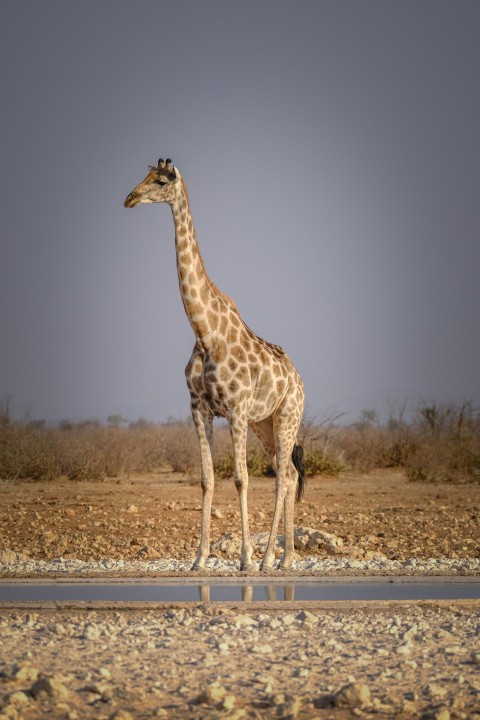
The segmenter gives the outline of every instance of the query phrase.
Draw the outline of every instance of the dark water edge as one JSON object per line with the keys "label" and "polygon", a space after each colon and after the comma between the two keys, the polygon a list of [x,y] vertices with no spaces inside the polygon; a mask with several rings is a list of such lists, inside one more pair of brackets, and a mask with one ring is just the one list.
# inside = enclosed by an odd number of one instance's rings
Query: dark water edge
{"label": "dark water edge", "polygon": [[47,601],[191,602],[294,601],[307,601],[430,600],[461,600],[480,599],[480,583],[468,579],[452,582],[438,580],[409,582],[403,579],[399,581],[358,582],[332,581],[327,582],[269,583],[263,582],[216,584],[212,582],[182,583],[148,582],[19,582],[0,582],[0,602]]}

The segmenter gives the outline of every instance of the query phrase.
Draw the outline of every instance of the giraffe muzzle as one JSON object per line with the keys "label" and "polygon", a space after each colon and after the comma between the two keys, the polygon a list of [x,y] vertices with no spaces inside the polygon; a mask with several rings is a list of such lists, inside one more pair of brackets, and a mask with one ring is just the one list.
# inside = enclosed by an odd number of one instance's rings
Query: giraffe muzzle
{"label": "giraffe muzzle", "polygon": [[133,190],[127,197],[124,202],[124,207],[127,208],[131,208],[135,206],[138,202],[137,193]]}

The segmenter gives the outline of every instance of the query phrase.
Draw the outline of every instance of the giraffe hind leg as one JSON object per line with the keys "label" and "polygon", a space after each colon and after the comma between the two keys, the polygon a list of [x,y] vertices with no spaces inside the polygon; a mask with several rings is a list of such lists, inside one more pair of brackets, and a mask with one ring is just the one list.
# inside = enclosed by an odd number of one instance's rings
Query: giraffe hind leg
{"label": "giraffe hind leg", "polygon": [[296,443],[298,430],[303,410],[303,386],[297,382],[293,382],[273,418],[273,431],[274,435],[277,467],[276,494],[274,510],[270,535],[261,565],[261,569],[268,569],[272,567],[275,556],[274,549],[279,523],[283,509],[285,526],[285,551],[280,563],[280,567],[287,568],[292,564],[295,557],[294,548],[294,507],[296,490],[298,500],[304,485],[304,477],[302,459],[303,452]]}
{"label": "giraffe hind leg", "polygon": [[257,422],[251,423],[251,428],[261,445],[268,458],[270,458],[274,467],[275,467],[275,439],[273,427],[273,415],[264,420]]}
{"label": "giraffe hind leg", "polygon": [[[297,471],[300,467],[303,451],[300,446],[294,445],[292,456],[292,461],[289,465],[287,473],[288,479],[286,486],[284,501],[285,545],[284,555],[280,561],[280,568],[289,568],[295,556],[293,544],[294,540],[294,527],[293,523],[295,498],[299,500],[300,487],[297,483]],[[272,458],[273,466],[276,466],[275,436],[274,432],[273,415],[258,423],[252,423],[251,427],[261,444],[268,457]],[[273,563],[274,557],[270,552],[262,562],[262,569],[269,569]],[[278,477],[276,483],[276,491],[283,494],[283,488],[278,487]]]}

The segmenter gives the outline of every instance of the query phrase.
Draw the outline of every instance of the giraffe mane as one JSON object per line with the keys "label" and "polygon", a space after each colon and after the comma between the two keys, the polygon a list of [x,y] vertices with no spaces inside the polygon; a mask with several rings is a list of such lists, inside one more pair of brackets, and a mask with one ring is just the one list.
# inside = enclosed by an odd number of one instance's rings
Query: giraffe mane
{"label": "giraffe mane", "polygon": [[[206,270],[202,255],[198,247],[198,253],[199,259],[206,279],[208,284],[217,295],[223,299],[230,303],[237,312],[239,314],[238,308],[234,300],[229,296],[225,293],[220,290],[210,278]],[[184,178],[180,175],[183,193],[184,193],[188,207],[190,207],[189,197],[187,187]],[[193,231],[196,235],[194,227]]]}

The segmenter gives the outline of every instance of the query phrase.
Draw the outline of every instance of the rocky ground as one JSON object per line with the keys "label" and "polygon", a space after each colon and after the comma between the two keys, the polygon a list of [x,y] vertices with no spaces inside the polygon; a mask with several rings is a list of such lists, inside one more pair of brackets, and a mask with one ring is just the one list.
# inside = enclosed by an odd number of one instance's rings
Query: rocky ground
{"label": "rocky ground", "polygon": [[[357,717],[416,718],[480,720],[480,601],[458,602],[288,605],[267,607],[209,604],[133,609],[47,607],[36,609],[0,607],[0,720],[32,720],[46,716],[72,720],[149,718],[273,718],[342,720]],[[184,575],[197,547],[200,518],[200,489],[188,479],[167,473],[95,483],[0,481],[0,574],[48,572],[64,575],[102,565],[105,571],[147,575],[171,567]],[[478,574],[480,550],[480,486],[408,483],[401,473],[380,472],[366,477],[311,478],[304,503],[297,506],[297,551],[303,572],[360,573],[401,571]],[[213,572],[237,573],[239,515],[236,492],[230,480],[217,484],[212,523],[215,556],[209,561]],[[253,479],[250,490],[251,523],[260,554],[262,535],[268,528],[273,504],[273,480]]]}
{"label": "rocky ground", "polygon": [[425,603],[414,606],[351,608],[316,608],[312,610],[259,611],[207,605],[158,611],[112,610],[0,611],[0,646],[1,720],[30,719],[45,717],[76,719],[184,718],[323,719],[341,720],[356,717],[462,719],[480,719],[480,616],[478,603],[434,604]]}
{"label": "rocky ground", "polygon": [[[169,558],[185,561],[194,559],[199,539],[201,492],[199,484],[177,474],[160,474],[99,482],[46,482],[0,481],[0,549],[12,551],[33,559],[74,558],[81,560],[150,560]],[[408,482],[402,472],[383,471],[364,476],[344,476],[340,478],[309,478],[304,501],[296,507],[296,524],[338,538],[339,542],[332,546],[327,542],[297,542],[299,559],[312,555],[322,560],[333,556],[360,559],[382,558],[402,562],[413,559],[438,558],[480,558],[480,483],[463,485]],[[237,494],[232,480],[220,480],[216,485],[212,523],[212,541],[219,540],[229,533],[239,538],[240,526]],[[274,498],[274,480],[252,478],[249,490],[249,506],[252,534],[269,530]],[[228,559],[233,554],[217,546],[215,556]]]}

